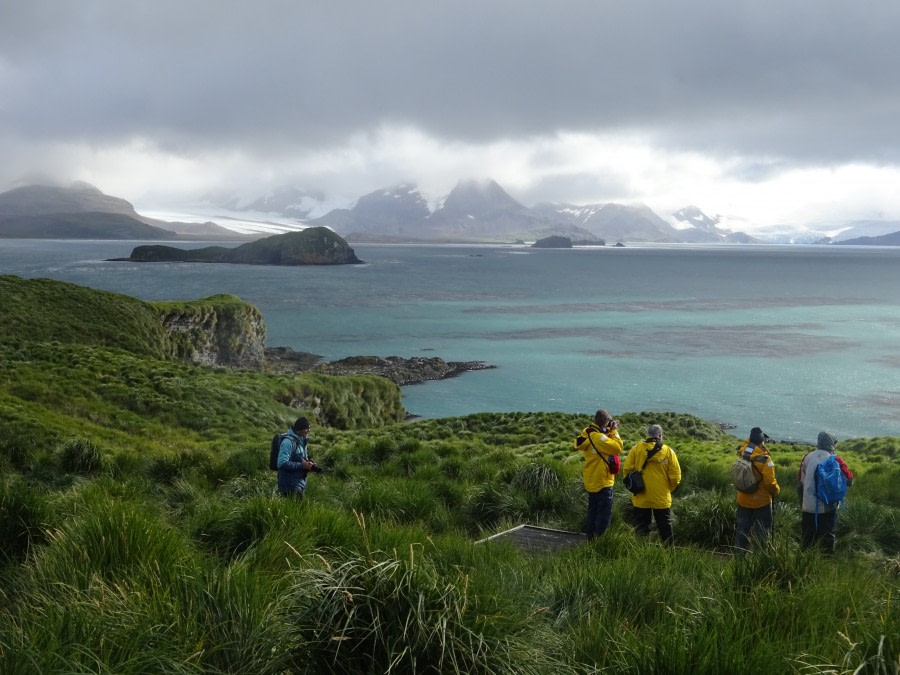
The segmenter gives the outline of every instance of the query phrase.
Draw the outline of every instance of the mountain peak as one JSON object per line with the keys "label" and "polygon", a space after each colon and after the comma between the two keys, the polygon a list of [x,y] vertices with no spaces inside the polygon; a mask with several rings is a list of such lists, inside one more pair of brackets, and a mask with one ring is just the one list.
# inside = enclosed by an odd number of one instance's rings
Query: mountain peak
{"label": "mountain peak", "polygon": [[683,208],[672,214],[677,221],[707,232],[719,234],[717,227],[720,222],[719,216],[712,217],[706,214],[698,207],[691,205]]}
{"label": "mountain peak", "polygon": [[103,194],[101,190],[95,186],[91,184],[84,181],[73,181],[70,186],[70,189],[77,192],[89,193],[97,195]]}
{"label": "mountain peak", "polygon": [[499,210],[525,210],[524,206],[513,198],[495,181],[491,179],[468,179],[460,181],[447,197],[443,204],[443,209],[446,213],[453,214],[465,213],[472,214],[491,212]]}

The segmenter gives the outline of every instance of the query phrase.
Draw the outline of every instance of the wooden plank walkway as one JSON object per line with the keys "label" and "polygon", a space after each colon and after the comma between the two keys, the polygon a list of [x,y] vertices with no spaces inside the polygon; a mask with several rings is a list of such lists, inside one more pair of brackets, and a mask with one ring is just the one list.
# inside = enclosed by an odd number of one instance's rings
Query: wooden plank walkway
{"label": "wooden plank walkway", "polygon": [[587,542],[586,536],[581,533],[545,528],[524,524],[475,542],[475,545],[498,541],[507,541],[524,552],[538,554],[548,554],[571,548]]}

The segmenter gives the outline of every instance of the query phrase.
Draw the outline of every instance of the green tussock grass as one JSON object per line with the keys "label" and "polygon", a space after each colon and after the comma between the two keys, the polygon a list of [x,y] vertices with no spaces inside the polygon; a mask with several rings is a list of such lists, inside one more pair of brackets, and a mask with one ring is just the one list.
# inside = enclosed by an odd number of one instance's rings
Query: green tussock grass
{"label": "green tussock grass", "polygon": [[[631,500],[617,480],[613,525],[599,540],[557,554],[527,555],[501,540],[479,545],[475,541],[522,523],[580,531],[586,510],[581,458],[571,443],[593,413],[490,413],[404,423],[399,388],[376,377],[281,376],[187,365],[168,344],[147,334],[95,339],[120,316],[129,330],[141,330],[135,317],[205,311],[230,299],[155,307],[113,297],[97,296],[62,284],[59,297],[95,314],[98,323],[16,316],[54,289],[52,282],[21,285],[2,277],[0,345],[0,672],[7,673],[651,673],[900,673],[900,532],[895,438],[841,440],[838,450],[858,475],[838,516],[838,549],[833,559],[798,547],[800,509],[793,485],[806,446],[772,445],[782,495],[776,500],[774,541],[743,556],[733,556],[735,503],[728,470],[739,439],[713,424],[684,414],[635,412],[619,414],[626,452],[653,422],[662,424],[683,468],[683,481],[674,494],[675,548],[636,537],[624,519]],[[267,469],[269,439],[301,413],[315,420],[310,448],[325,473],[312,476],[302,502],[275,495],[275,475]]]}

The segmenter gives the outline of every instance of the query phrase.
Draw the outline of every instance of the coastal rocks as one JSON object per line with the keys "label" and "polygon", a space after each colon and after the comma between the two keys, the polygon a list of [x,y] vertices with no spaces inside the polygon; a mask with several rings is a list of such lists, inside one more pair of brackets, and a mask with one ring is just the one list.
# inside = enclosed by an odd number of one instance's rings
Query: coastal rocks
{"label": "coastal rocks", "polygon": [[386,357],[370,356],[355,356],[315,366],[312,371],[333,375],[361,374],[378,375],[386,378],[401,386],[442,379],[455,376],[464,372],[494,368],[495,366],[480,361],[458,362],[446,362],[438,357],[415,357],[408,359],[395,356]]}
{"label": "coastal rocks", "polygon": [[355,356],[322,364],[322,356],[285,347],[265,348],[266,326],[258,309],[233,296],[222,295],[186,303],[155,303],[168,339],[171,356],[200,365],[234,367],[278,374],[294,374],[306,372],[316,372],[331,375],[379,375],[401,386],[448,378],[469,371],[488,369],[496,367],[480,361],[447,362],[438,357],[416,357],[407,359],[396,356]]}
{"label": "coastal rocks", "polygon": [[306,352],[296,351],[287,347],[271,347],[265,349],[265,371],[282,374],[304,372],[310,370],[322,361],[322,356]]}
{"label": "coastal rocks", "polygon": [[231,367],[280,374],[315,372],[330,375],[379,375],[401,386],[448,378],[469,371],[488,369],[496,367],[480,361],[447,362],[438,357],[415,357],[407,359],[396,356],[355,356],[322,364],[322,356],[285,347],[265,348],[266,328],[262,314],[257,308],[232,295],[220,295],[185,303],[153,302],[165,331],[171,356],[199,365]]}

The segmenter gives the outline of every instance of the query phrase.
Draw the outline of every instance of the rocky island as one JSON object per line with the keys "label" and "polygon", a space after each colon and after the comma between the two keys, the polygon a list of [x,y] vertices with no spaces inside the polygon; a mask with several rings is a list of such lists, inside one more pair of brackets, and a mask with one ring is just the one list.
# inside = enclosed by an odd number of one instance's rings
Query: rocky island
{"label": "rocky island", "polygon": [[321,265],[358,264],[364,262],[357,258],[353,250],[344,239],[326,227],[312,227],[299,231],[270,236],[232,248],[217,246],[194,249],[187,249],[158,245],[144,245],[134,248],[129,258],[119,259],[134,262],[200,262],[269,265]]}
{"label": "rocky island", "polygon": [[461,362],[446,362],[438,357],[414,357],[407,359],[396,356],[381,357],[375,356],[354,356],[316,366],[313,371],[333,375],[378,375],[386,378],[401,386],[448,378],[468,371],[489,369],[496,367],[481,361]]}
{"label": "rocky island", "polygon": [[553,235],[536,241],[532,244],[532,248],[573,248],[573,243],[570,237],[558,235]]}
{"label": "rocky island", "polygon": [[438,357],[420,357],[404,358],[397,356],[354,356],[330,362],[321,363],[320,356],[283,347],[274,347],[265,349],[265,361],[267,370],[280,373],[315,372],[331,375],[377,375],[388,379],[401,386],[454,377],[468,371],[489,369],[497,367],[481,361],[447,362]]}

